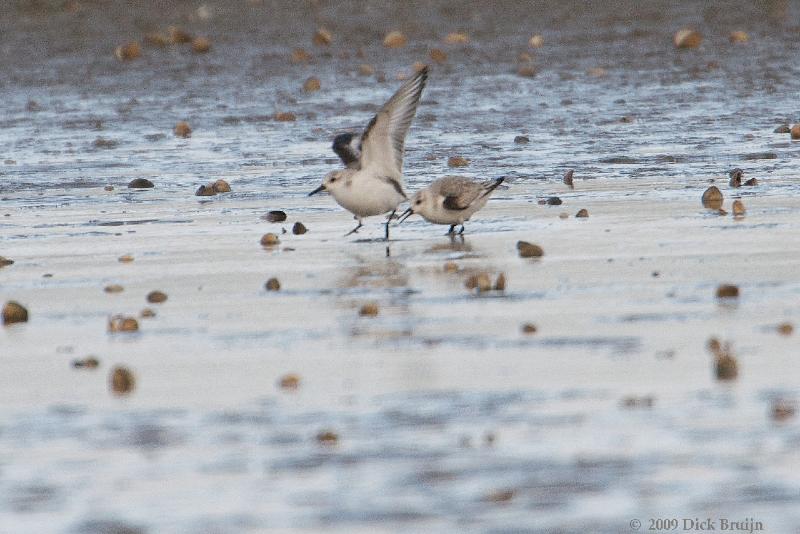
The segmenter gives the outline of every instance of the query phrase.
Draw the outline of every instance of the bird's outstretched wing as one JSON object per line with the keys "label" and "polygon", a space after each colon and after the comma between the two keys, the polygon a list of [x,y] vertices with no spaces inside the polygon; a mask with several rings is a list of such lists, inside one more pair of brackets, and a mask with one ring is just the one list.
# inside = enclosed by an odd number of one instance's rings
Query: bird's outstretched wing
{"label": "bird's outstretched wing", "polygon": [[403,85],[397,91],[382,107],[369,123],[361,137],[360,152],[360,168],[372,168],[378,173],[392,176],[402,174],[402,166],[404,151],[404,141],[416,111],[420,98],[428,77],[428,67],[425,66]]}
{"label": "bird's outstretched wing", "polygon": [[332,148],[342,161],[347,168],[358,168],[361,153],[359,148],[360,144],[360,138],[351,133],[346,133],[335,136]]}

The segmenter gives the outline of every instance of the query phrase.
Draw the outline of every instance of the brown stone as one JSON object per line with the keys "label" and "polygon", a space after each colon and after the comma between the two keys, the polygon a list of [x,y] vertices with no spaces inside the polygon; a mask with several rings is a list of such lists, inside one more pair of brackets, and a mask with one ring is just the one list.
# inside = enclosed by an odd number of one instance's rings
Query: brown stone
{"label": "brown stone", "polygon": [[170,26],[168,29],[169,41],[173,44],[177,44],[190,43],[192,40],[192,36],[187,32],[181,28],[176,26]]}
{"label": "brown stone", "polygon": [[375,72],[375,68],[368,64],[360,64],[359,67],[358,71],[360,75],[366,76],[370,76],[374,74]]}
{"label": "brown stone", "polygon": [[515,136],[514,141],[515,144],[528,144],[530,141],[529,137],[521,135],[517,135],[519,136]]}
{"label": "brown stone", "polygon": [[578,218],[588,218],[589,214],[588,210],[584,208],[585,209],[581,209],[576,213],[575,217]]}
{"label": "brown stone", "polygon": [[119,315],[115,315],[109,319],[108,326],[108,330],[113,333],[122,332],[134,332],[138,331],[138,322],[135,318]]}
{"label": "brown stone", "polygon": [[296,121],[296,115],[291,112],[277,112],[274,116],[274,120],[281,122],[291,122]]}
{"label": "brown stone", "polygon": [[385,35],[383,42],[383,45],[388,48],[401,48],[407,44],[407,39],[404,34],[398,31],[392,31]]}
{"label": "brown stone", "polygon": [[292,228],[292,233],[295,235],[300,235],[304,234],[308,231],[304,224],[301,222],[295,222]]}
{"label": "brown stone", "polygon": [[163,292],[158,290],[154,290],[147,294],[146,298],[147,302],[152,303],[161,303],[165,302],[168,298],[167,294]]}
{"label": "brown stone", "polygon": [[156,316],[156,312],[152,309],[150,308],[144,308],[140,313],[140,317],[143,318],[152,318]]}
{"label": "brown stone", "polygon": [[119,61],[126,61],[135,59],[141,56],[141,47],[138,42],[134,41],[118,46],[115,50],[115,55]]}
{"label": "brown stone", "polygon": [[192,129],[189,124],[185,121],[179,121],[174,128],[174,135],[178,137],[187,138],[191,137]]}
{"label": "brown stone", "polygon": [[737,168],[730,171],[729,174],[730,179],[729,182],[729,186],[736,188],[741,187],[742,184],[743,172],[742,170]]}
{"label": "brown stone", "polygon": [[312,43],[316,46],[327,46],[331,44],[333,40],[333,36],[331,32],[325,28],[319,28],[315,33],[312,39]]}
{"label": "brown stone", "polygon": [[85,358],[73,360],[72,365],[74,368],[83,369],[96,369],[99,365],[99,361],[96,357],[90,356]]}
{"label": "brown stone", "polygon": [[535,68],[531,65],[523,65],[518,68],[517,73],[518,76],[523,77],[532,78],[536,76],[537,72]]}
{"label": "brown stone", "polygon": [[770,411],[771,418],[775,421],[781,422],[793,418],[796,412],[796,407],[788,402],[783,400],[778,399],[778,400],[773,401]]}
{"label": "brown stone", "polygon": [[741,185],[751,187],[759,185],[758,184],[758,182],[756,178],[750,178]]}
{"label": "brown stone", "polygon": [[306,92],[315,92],[321,90],[321,83],[319,78],[313,76],[306,79],[303,85],[303,90]]}
{"label": "brown stone", "polygon": [[723,284],[717,287],[716,294],[716,298],[738,298],[740,292],[738,286],[729,284]]}
{"label": "brown stone", "polygon": [[784,336],[789,336],[793,334],[794,328],[791,323],[785,322],[777,326],[778,333]]}
{"label": "brown stone", "polygon": [[465,287],[470,290],[476,289],[480,292],[490,291],[492,288],[492,283],[489,274],[485,272],[481,272],[479,273],[473,274],[468,277],[465,282]]}
{"label": "brown stone", "polygon": [[457,263],[451,261],[445,263],[443,268],[444,272],[449,273],[453,273],[458,272],[459,268]]}
{"label": "brown stone", "polygon": [[4,304],[2,311],[3,323],[5,325],[24,322],[28,322],[28,310],[16,301],[9,301]]}
{"label": "brown stone", "polygon": [[540,34],[535,34],[529,39],[528,44],[531,48],[539,48],[543,46],[544,42],[543,36],[539,35]]}
{"label": "brown stone", "polygon": [[565,185],[567,185],[570,189],[574,189],[574,179],[573,181],[574,174],[574,170],[571,169],[567,171],[566,172],[562,180]]}
{"label": "brown stone", "polygon": [[212,183],[206,185],[202,185],[195,191],[195,196],[213,196],[217,194],[217,192]]}
{"label": "brown stone", "polygon": [[232,192],[229,184],[226,180],[222,179],[218,179],[212,184],[212,188],[218,193]]}
{"label": "brown stone", "polygon": [[450,156],[447,163],[449,167],[464,167],[469,165],[470,161],[464,157],[458,156]]}
{"label": "brown stone", "polygon": [[132,392],[135,387],[135,378],[132,372],[127,367],[117,366],[110,371],[110,388],[113,394],[120,396],[126,395]]}
{"label": "brown stone", "polygon": [[339,438],[337,434],[329,429],[324,431],[320,431],[316,436],[317,442],[323,445],[329,446],[333,446],[337,444]]}
{"label": "brown stone", "polygon": [[443,39],[446,44],[460,45],[464,45],[469,43],[469,37],[467,33],[461,32],[451,32]]}
{"label": "brown stone", "polygon": [[682,49],[691,49],[699,47],[702,41],[702,36],[699,32],[686,28],[684,28],[675,33],[673,40],[675,47]]}
{"label": "brown stone", "polygon": [[286,220],[287,216],[284,211],[276,210],[272,210],[265,215],[261,217],[264,220],[271,222],[282,222]]}
{"label": "brown stone", "polygon": [[800,139],[800,124],[796,124],[792,126],[790,131],[791,139]]}
{"label": "brown stone", "polygon": [[4,267],[10,265],[11,265],[15,262],[13,260],[0,256],[0,267]]}
{"label": "brown stone", "polygon": [[705,190],[701,198],[702,205],[707,208],[716,210],[722,207],[723,200],[723,196],[720,190],[715,186],[711,186]]}
{"label": "brown stone", "polygon": [[293,373],[289,373],[280,377],[278,384],[281,389],[288,390],[297,390],[300,385],[301,379],[299,375]]}
{"label": "brown stone", "polygon": [[142,178],[136,178],[129,182],[127,188],[135,188],[139,189],[148,188],[153,188],[154,184],[150,180]]}
{"label": "brown stone", "polygon": [[429,55],[430,59],[436,63],[441,64],[445,63],[448,58],[447,54],[442,49],[434,48],[429,51]]}
{"label": "brown stone", "polygon": [[149,44],[160,47],[166,47],[169,43],[169,37],[159,32],[152,32],[145,35],[145,41]]}
{"label": "brown stone", "polygon": [[373,317],[379,315],[379,308],[377,303],[366,303],[362,305],[359,311],[359,315]]}
{"label": "brown stone", "polygon": [[279,291],[281,286],[279,281],[276,277],[271,277],[265,284],[265,289],[268,291]]}
{"label": "brown stone", "polygon": [[540,246],[524,241],[518,241],[516,245],[519,253],[519,256],[524,258],[533,257],[540,257],[544,255],[544,251]]}
{"label": "brown stone", "polygon": [[729,35],[729,41],[734,44],[739,43],[747,43],[749,40],[749,36],[746,32],[742,31],[732,31]]}
{"label": "brown stone", "polygon": [[504,503],[512,500],[515,494],[514,490],[508,489],[502,490],[497,490],[490,492],[484,496],[483,500],[487,502],[498,503]]}
{"label": "brown stone", "polygon": [[495,282],[494,289],[498,291],[504,291],[506,288],[506,278],[505,274],[501,272],[498,275]]}
{"label": "brown stone", "polygon": [[732,205],[732,213],[734,217],[739,218],[743,217],[746,213],[746,208],[741,200],[735,200]]}
{"label": "brown stone", "polygon": [[205,37],[197,37],[192,40],[192,51],[196,53],[205,53],[209,52],[211,47],[211,43],[209,39]]}
{"label": "brown stone", "polygon": [[126,254],[119,257],[118,258],[118,262],[123,263],[130,263],[134,261],[134,257],[130,254]]}
{"label": "brown stone", "polygon": [[262,246],[272,246],[276,245],[280,243],[280,241],[277,235],[273,233],[266,233],[261,238],[260,242]]}
{"label": "brown stone", "polygon": [[537,328],[533,323],[524,323],[521,329],[524,334],[532,334],[536,333],[538,329]]}
{"label": "brown stone", "polygon": [[124,289],[122,285],[116,284],[112,284],[105,287],[104,286],[104,291],[107,293],[120,293],[124,291]]}
{"label": "brown stone", "polygon": [[304,63],[308,63],[312,60],[312,56],[305,50],[301,48],[297,48],[292,51],[290,58],[290,61],[295,64]]}

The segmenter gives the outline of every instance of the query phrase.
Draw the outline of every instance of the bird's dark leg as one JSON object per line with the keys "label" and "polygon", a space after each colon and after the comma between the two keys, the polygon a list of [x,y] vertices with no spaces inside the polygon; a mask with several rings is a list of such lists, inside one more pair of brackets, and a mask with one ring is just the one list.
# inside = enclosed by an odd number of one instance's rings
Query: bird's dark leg
{"label": "bird's dark leg", "polygon": [[345,237],[353,234],[358,232],[357,231],[363,226],[362,220],[358,218],[356,216],[356,218],[358,221],[358,225],[345,235]]}
{"label": "bird's dark leg", "polygon": [[393,210],[389,215],[385,223],[385,240],[388,241],[389,239],[389,225],[391,221],[395,216],[397,210]]}
{"label": "bird's dark leg", "polygon": [[465,229],[464,224],[461,224],[461,227],[459,232],[458,233],[459,235],[463,235]]}
{"label": "bird's dark leg", "polygon": [[456,226],[454,223],[453,225],[450,225],[448,232],[444,235],[453,235]]}

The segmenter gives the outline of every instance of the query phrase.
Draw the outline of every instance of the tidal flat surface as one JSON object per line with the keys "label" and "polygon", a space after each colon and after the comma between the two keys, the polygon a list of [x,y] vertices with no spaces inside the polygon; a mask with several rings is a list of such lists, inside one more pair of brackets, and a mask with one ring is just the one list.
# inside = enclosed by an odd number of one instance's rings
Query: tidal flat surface
{"label": "tidal flat surface", "polygon": [[[0,328],[0,533],[477,532],[630,532],[633,519],[702,518],[761,521],[767,532],[800,532],[800,426],[796,415],[773,416],[776,407],[796,408],[800,398],[799,143],[774,128],[799,121],[800,9],[794,2],[552,2],[487,4],[483,2],[11,2],[0,8],[0,255],[15,261],[0,270],[0,300],[24,303],[31,319]],[[405,173],[410,192],[446,174],[509,179],[456,240],[415,216],[393,229],[386,244],[379,218],[368,219],[358,236],[342,237],[355,223],[329,196],[306,197],[339,162],[329,147],[334,134],[360,130],[418,62],[431,63],[431,75],[406,144]],[[174,25],[211,40],[209,53],[193,54],[190,44],[152,46],[143,37]],[[739,364],[736,380],[717,381],[708,339],[728,341]],[[463,284],[475,272],[506,275],[506,290],[477,294]],[[136,385],[126,396],[111,393],[108,376],[117,365],[132,371]],[[676,50],[672,34],[688,25],[704,34],[698,49]],[[723,191],[726,216],[704,208],[699,199],[711,182]],[[138,333],[108,333],[108,318],[119,313],[139,319]],[[233,192],[198,198],[194,190],[219,178],[229,181]],[[140,40],[142,57],[124,62],[114,58],[115,46]],[[522,239],[542,246],[542,259],[519,258],[515,244]],[[756,187],[729,188],[728,171],[738,166]],[[404,48],[386,49],[382,38],[396,28],[409,38]],[[716,299],[719,284],[738,285],[738,299]],[[330,46],[311,44],[319,26],[332,32]],[[71,362],[91,356],[100,360],[97,369],[75,369]],[[263,248],[258,241],[267,231],[279,234],[280,244]],[[178,120],[191,124],[190,139],[172,134]],[[445,44],[449,32],[467,32],[467,44]],[[261,219],[270,210],[285,210],[285,223]],[[150,179],[153,189],[127,189],[134,178]],[[301,379],[295,390],[278,386],[289,373]],[[448,169],[449,156],[467,157],[469,166]],[[153,289],[168,294],[163,304],[145,301]],[[742,219],[730,215],[735,198],[747,207]],[[730,43],[731,31],[747,31],[748,43]],[[291,62],[296,47],[312,55],[309,62]],[[433,47],[448,54],[442,65],[428,58]],[[319,92],[301,88],[311,75],[320,79]],[[363,304],[377,304],[377,316],[360,315]],[[281,281],[279,292],[264,289],[271,276]],[[278,112],[294,112],[296,121],[275,121]],[[301,236],[290,231],[297,220],[309,229]],[[520,66],[534,67],[535,77],[518,76]],[[540,48],[527,46],[534,33],[544,37]],[[560,180],[574,168],[574,190]],[[781,323],[795,326],[790,336],[777,332]],[[557,195],[562,205],[539,203]]]}

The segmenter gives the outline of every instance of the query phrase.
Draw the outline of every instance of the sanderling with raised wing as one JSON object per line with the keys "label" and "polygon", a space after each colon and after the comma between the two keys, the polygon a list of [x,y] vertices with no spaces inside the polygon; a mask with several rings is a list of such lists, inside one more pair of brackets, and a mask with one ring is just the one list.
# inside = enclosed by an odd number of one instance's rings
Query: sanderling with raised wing
{"label": "sanderling with raised wing", "polygon": [[353,213],[359,224],[346,235],[350,235],[362,227],[362,217],[391,213],[386,223],[385,238],[389,240],[389,224],[399,204],[406,199],[402,169],[405,138],[415,114],[429,72],[426,65],[396,91],[371,120],[359,139],[352,134],[341,134],[334,139],[333,148],[347,168],[328,173],[320,186],[311,192],[310,196],[322,191],[330,192],[339,205]]}
{"label": "sanderling with raised wing", "polygon": [[483,182],[460,176],[446,176],[435,181],[425,188],[419,191],[412,197],[409,208],[401,215],[399,222],[401,223],[414,213],[421,215],[426,221],[436,224],[450,224],[447,234],[452,235],[457,225],[461,226],[459,234],[464,233],[464,222],[469,220],[471,216],[485,205],[490,195],[506,179],[503,177]]}

